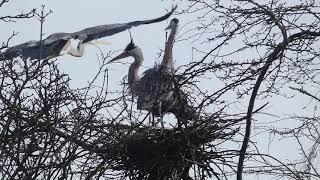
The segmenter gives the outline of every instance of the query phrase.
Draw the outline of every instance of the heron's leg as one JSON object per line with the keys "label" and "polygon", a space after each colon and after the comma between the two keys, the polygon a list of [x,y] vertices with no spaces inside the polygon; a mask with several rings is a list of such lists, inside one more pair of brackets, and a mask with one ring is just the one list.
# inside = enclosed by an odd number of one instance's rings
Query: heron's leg
{"label": "heron's leg", "polygon": [[155,118],[154,114],[151,113],[149,116],[149,124],[151,124],[151,127],[155,127]]}
{"label": "heron's leg", "polygon": [[164,127],[163,116],[161,114],[160,121],[162,130],[163,128],[164,130]]}
{"label": "heron's leg", "polygon": [[154,122],[153,121],[153,115],[151,113],[149,116],[149,127],[153,126]]}
{"label": "heron's leg", "polygon": [[159,102],[158,109],[158,113],[161,117],[161,110],[162,102]]}
{"label": "heron's leg", "polygon": [[160,116],[159,120],[161,125],[161,128],[164,129],[163,115],[162,112],[162,102],[159,103],[158,112]]}

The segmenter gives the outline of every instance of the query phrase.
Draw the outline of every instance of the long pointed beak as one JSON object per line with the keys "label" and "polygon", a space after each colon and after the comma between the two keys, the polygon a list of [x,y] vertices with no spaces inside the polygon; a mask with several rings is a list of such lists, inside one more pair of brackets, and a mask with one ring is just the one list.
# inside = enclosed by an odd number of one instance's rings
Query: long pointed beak
{"label": "long pointed beak", "polygon": [[128,52],[124,52],[119,55],[115,57],[108,62],[108,64],[121,59],[131,56],[130,55]]}
{"label": "long pointed beak", "polygon": [[112,43],[107,41],[101,40],[93,40],[89,42],[90,44],[99,45],[109,45]]}
{"label": "long pointed beak", "polygon": [[165,30],[171,29],[172,27],[171,22],[168,27],[165,28]]}

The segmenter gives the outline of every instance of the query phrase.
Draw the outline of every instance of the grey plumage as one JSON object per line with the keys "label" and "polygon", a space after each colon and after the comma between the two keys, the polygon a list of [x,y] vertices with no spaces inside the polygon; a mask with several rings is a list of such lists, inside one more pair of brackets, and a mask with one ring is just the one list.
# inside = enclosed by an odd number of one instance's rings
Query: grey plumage
{"label": "grey plumage", "polygon": [[163,103],[171,97],[173,93],[173,89],[174,85],[171,78],[172,73],[170,70],[166,69],[161,66],[157,66],[155,67],[147,70],[143,73],[143,77],[141,79],[138,83],[138,93],[139,91],[137,102],[137,109],[151,111],[156,116],[162,116],[165,111],[161,107]]}
{"label": "grey plumage", "polygon": [[174,69],[173,65],[172,50],[175,35],[177,31],[178,19],[174,18],[171,22],[167,29],[172,29],[170,34],[167,43],[166,41],[165,54],[163,60],[160,65],[154,67],[145,71],[142,78],[138,75],[138,71],[144,60],[142,51],[139,47],[135,45],[132,41],[128,44],[123,53],[122,53],[108,62],[111,62],[131,56],[136,60],[130,65],[128,75],[128,83],[131,90],[132,94],[138,98],[137,103],[137,109],[146,110],[150,112],[156,116],[163,116],[166,110],[162,108],[162,104],[166,103],[166,107],[170,106],[167,102],[172,97],[174,84],[171,78]]}
{"label": "grey plumage", "polygon": [[[41,58],[53,58],[67,53],[74,56],[82,56],[84,50],[84,46],[89,42],[93,40],[112,35],[140,25],[154,23],[162,21],[170,17],[174,11],[178,7],[174,7],[171,11],[162,16],[158,18],[147,20],[139,21],[135,21],[127,23],[110,24],[91,27],[76,32],[70,33],[55,33],[42,40],[42,47],[40,41],[29,41],[25,43],[8,48],[6,51],[0,53],[0,59],[10,59],[18,57],[25,59],[39,59],[41,50]],[[71,46],[70,42],[74,39],[78,39],[79,43],[76,49]]]}
{"label": "grey plumage", "polygon": [[178,6],[174,6],[170,12],[158,18],[147,20],[139,21],[135,21],[127,23],[104,25],[87,28],[77,32],[73,33],[73,36],[78,36],[78,39],[83,40],[84,43],[88,42],[92,40],[102,38],[100,37],[110,36],[112,35],[140,25],[146,24],[150,24],[163,21],[170,17],[177,7]]}

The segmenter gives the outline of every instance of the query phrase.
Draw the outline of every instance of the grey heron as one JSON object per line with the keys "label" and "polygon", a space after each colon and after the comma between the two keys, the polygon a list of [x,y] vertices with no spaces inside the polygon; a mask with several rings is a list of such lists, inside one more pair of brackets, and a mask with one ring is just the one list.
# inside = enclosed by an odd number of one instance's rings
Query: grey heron
{"label": "grey heron", "polygon": [[[178,6],[174,6],[171,11],[162,16],[158,18],[146,20],[124,23],[110,24],[91,27],[76,32],[70,33],[55,33],[49,36],[41,41],[29,41],[9,48],[5,51],[0,53],[0,60],[5,59],[11,59],[16,57],[20,57],[23,59],[39,59],[41,53],[41,58],[53,58],[65,54],[69,54],[78,57],[83,55],[85,45],[89,42],[103,37],[110,36],[137,26],[141,25],[154,23],[162,21],[170,17],[174,11]],[[71,41],[74,39],[80,40],[76,49],[71,46]]]}
{"label": "grey heron", "polygon": [[170,79],[170,76],[173,72],[174,68],[173,64],[172,51],[174,40],[175,34],[177,33],[177,29],[179,20],[175,18],[171,20],[170,25],[165,29],[171,29],[171,30],[167,43],[166,41],[165,52],[164,57],[160,65],[145,71],[142,78],[139,75],[139,69],[143,62],[144,61],[143,54],[140,48],[134,44],[132,38],[130,42],[122,53],[109,61],[109,63],[118,60],[125,58],[130,56],[134,58],[134,62],[130,65],[128,73],[128,84],[131,91],[134,96],[137,96],[137,109],[150,111],[154,115],[158,117],[162,117],[166,111],[162,106],[165,101],[172,97],[173,91],[173,83]]}

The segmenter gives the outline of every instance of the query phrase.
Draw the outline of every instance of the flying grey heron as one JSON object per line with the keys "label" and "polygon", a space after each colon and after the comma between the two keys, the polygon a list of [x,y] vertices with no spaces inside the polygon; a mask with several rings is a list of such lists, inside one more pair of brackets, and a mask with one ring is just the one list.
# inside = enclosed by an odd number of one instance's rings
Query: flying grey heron
{"label": "flying grey heron", "polygon": [[[115,34],[140,25],[154,23],[162,21],[170,17],[171,15],[178,6],[174,6],[171,11],[164,15],[158,18],[148,20],[136,21],[125,23],[111,24],[96,26],[84,29],[83,30],[71,33],[55,33],[49,36],[41,41],[29,41],[19,45],[14,46],[10,48],[3,52],[0,52],[0,60],[5,59],[11,59],[16,57],[20,57],[23,59],[39,59],[41,53],[41,58],[45,59],[48,58],[54,58],[65,54],[69,54],[73,56],[79,57],[83,55],[85,45],[89,42],[103,37],[110,36]],[[71,46],[71,41],[74,39],[80,40],[76,49]]]}
{"label": "flying grey heron", "polygon": [[[133,95],[138,97],[137,102],[137,109],[150,111],[154,115],[158,117],[162,117],[166,111],[162,108],[162,104],[167,100],[172,97],[173,91],[173,83],[170,79],[170,76],[173,72],[174,68],[173,64],[172,51],[174,40],[175,34],[177,33],[177,29],[179,20],[175,18],[171,20],[170,25],[165,29],[171,29],[171,30],[167,43],[166,41],[165,52],[164,57],[160,65],[147,70],[142,74],[145,75],[141,78],[138,73],[140,67],[144,61],[143,54],[140,48],[134,44],[132,39],[125,49],[124,52],[109,61],[109,63],[118,60],[125,58],[130,56],[134,58],[134,62],[130,65],[128,75],[128,84],[131,91]],[[161,122],[162,128],[163,126],[163,122]]]}

